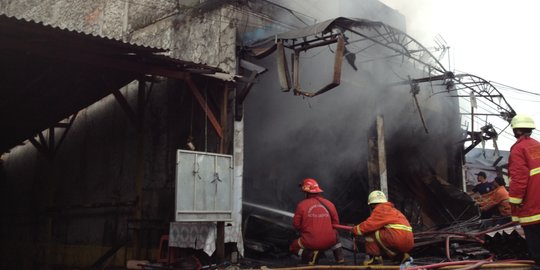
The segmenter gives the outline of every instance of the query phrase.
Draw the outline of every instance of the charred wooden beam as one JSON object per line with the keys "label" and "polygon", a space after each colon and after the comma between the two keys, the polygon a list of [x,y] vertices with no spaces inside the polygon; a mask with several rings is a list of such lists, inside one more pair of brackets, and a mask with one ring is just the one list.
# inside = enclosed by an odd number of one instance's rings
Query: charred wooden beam
{"label": "charred wooden beam", "polygon": [[291,87],[291,80],[288,68],[288,65],[285,53],[284,47],[282,41],[278,41],[277,45],[276,43],[277,49],[277,59],[276,63],[277,65],[278,77],[280,85],[282,91],[286,91],[284,92],[290,91]]}
{"label": "charred wooden beam", "polygon": [[223,132],[221,127],[217,119],[212,111],[209,107],[207,103],[201,95],[199,90],[198,88],[190,76],[187,76],[185,80],[189,87],[188,87],[191,92],[201,107],[205,112],[207,116],[215,130],[219,138],[223,138]]}
{"label": "charred wooden beam", "polygon": [[125,98],[119,90],[120,89],[114,89],[113,88],[112,93],[119,104],[123,110],[127,115],[128,118],[134,126],[138,126],[137,115],[133,109],[131,107]]}
{"label": "charred wooden beam", "polygon": [[222,99],[221,112],[221,116],[220,120],[221,126],[223,130],[223,135],[220,141],[220,145],[219,152],[224,154],[228,151],[225,147],[228,141],[229,136],[227,135],[229,134],[227,130],[228,130],[229,125],[228,124],[228,117],[229,91],[229,84],[225,82],[224,86]]}
{"label": "charred wooden beam", "polygon": [[[28,139],[35,148],[41,153],[51,159],[54,157],[65,138],[73,123],[78,113],[73,114],[75,115],[70,116],[68,124],[61,122],[49,127],[48,132],[48,138],[46,139],[42,132],[38,133],[39,142],[33,137]],[[58,141],[57,142],[55,138],[55,134],[56,128],[62,128],[64,129]]]}
{"label": "charred wooden beam", "polygon": [[[61,146],[73,124],[78,114],[78,112],[69,117],[69,122],[67,123],[58,123],[56,126],[56,127],[60,127],[64,128],[64,129],[59,140],[56,144],[56,146],[54,149],[54,153],[56,154],[60,146]],[[65,125],[60,125],[60,124],[64,124]]]}
{"label": "charred wooden beam", "polygon": [[368,181],[369,181],[368,185],[370,190],[379,190],[383,191],[388,196],[387,172],[386,163],[386,157],[384,133],[384,120],[382,116],[377,116],[374,125],[370,132],[371,134],[368,140]]}

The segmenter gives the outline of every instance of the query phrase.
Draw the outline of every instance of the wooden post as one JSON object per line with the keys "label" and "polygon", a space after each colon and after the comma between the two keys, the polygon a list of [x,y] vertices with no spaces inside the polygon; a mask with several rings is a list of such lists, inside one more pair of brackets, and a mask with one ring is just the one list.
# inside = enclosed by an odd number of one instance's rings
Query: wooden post
{"label": "wooden post", "polygon": [[370,129],[370,133],[368,137],[368,161],[367,159],[368,165],[368,185],[369,191],[379,189],[380,185],[380,181],[378,173],[378,157],[376,132],[372,129]]}
{"label": "wooden post", "polygon": [[[144,80],[138,80],[138,100],[136,118],[137,140],[135,172],[135,191],[137,195],[137,203],[135,213],[135,219],[139,220],[143,219],[143,211],[142,213],[144,197],[143,196],[144,168],[144,138],[145,134],[144,129],[144,113],[145,109],[144,106],[145,102],[146,84]],[[142,254],[142,248],[141,244],[142,238],[142,230],[135,230],[133,242],[134,244],[134,258],[140,258]]]}
{"label": "wooden post", "polygon": [[[221,113],[220,122],[222,130],[222,134],[220,142],[219,153],[224,155],[227,151],[227,138],[228,130],[227,132],[228,124],[228,97],[229,91],[227,82],[225,83],[223,91]],[[224,262],[225,260],[225,222],[218,220],[216,230],[217,228],[216,241],[216,255],[219,263]]]}
{"label": "wooden post", "polygon": [[218,261],[218,263],[220,263],[224,262],[225,258],[225,247],[224,242],[225,236],[224,238],[225,231],[224,233],[225,228],[224,223],[223,221],[218,221],[217,224],[216,246],[216,250],[215,250]]}
{"label": "wooden post", "polygon": [[377,116],[374,128],[370,129],[370,133],[368,137],[368,177],[369,187],[370,191],[375,190],[381,190],[388,196],[387,172],[386,165],[386,160],[384,130],[384,120],[382,116]]}

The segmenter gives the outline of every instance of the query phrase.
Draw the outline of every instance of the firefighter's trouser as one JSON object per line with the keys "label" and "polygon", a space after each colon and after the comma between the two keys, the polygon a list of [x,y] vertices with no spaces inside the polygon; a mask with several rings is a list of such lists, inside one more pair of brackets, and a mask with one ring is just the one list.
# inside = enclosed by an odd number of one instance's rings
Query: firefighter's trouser
{"label": "firefighter's trouser", "polygon": [[527,225],[522,227],[524,231],[528,248],[530,258],[535,261],[535,269],[539,269],[540,267],[540,222],[539,224]]}
{"label": "firefighter's trouser", "polygon": [[302,259],[303,263],[307,263],[312,265],[317,263],[318,259],[319,251],[323,252],[328,249],[332,249],[336,263],[343,263],[344,259],[342,249],[342,245],[339,239],[338,234],[337,241],[334,245],[327,248],[321,249],[310,249],[309,247],[305,247],[302,243],[300,237],[292,242],[289,248],[291,253],[297,255]]}
{"label": "firefighter's trouser", "polygon": [[365,235],[365,243],[366,253],[373,256],[380,256],[384,254],[388,255],[390,258],[394,258],[396,255],[401,254],[408,252],[413,248],[414,244],[414,237],[412,231],[408,231],[404,230],[387,228],[383,228],[373,233],[369,233]]}

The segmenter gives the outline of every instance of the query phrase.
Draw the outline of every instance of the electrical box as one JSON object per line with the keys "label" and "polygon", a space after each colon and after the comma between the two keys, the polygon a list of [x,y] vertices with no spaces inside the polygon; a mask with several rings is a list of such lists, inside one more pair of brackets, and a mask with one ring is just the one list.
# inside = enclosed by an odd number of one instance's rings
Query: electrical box
{"label": "electrical box", "polygon": [[231,155],[224,155],[212,153],[178,150],[177,154],[176,177],[175,207],[176,215],[175,220],[179,222],[199,222],[228,221],[232,221],[233,193],[233,186],[234,182],[233,171],[233,161]]}

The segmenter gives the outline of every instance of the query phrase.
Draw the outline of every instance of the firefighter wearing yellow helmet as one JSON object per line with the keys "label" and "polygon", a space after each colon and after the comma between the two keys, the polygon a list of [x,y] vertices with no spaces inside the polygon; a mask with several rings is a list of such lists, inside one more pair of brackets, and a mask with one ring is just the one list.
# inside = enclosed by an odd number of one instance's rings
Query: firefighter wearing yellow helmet
{"label": "firefighter wearing yellow helmet", "polygon": [[511,121],[511,125],[513,129],[536,129],[534,121],[530,116],[526,115],[517,115],[513,117]]}
{"label": "firefighter wearing yellow helmet", "polygon": [[383,264],[383,255],[402,264],[411,259],[408,253],[414,246],[414,238],[412,228],[404,215],[389,202],[385,194],[379,190],[375,190],[370,193],[368,197],[368,204],[372,209],[372,214],[363,222],[357,225],[352,228],[352,233],[359,236],[364,236],[365,240],[365,248],[368,256],[364,263],[366,265]]}
{"label": "firefighter wearing yellow helmet", "polygon": [[511,148],[510,152],[508,169],[510,178],[509,193],[509,201],[512,207],[512,220],[520,223],[523,229],[525,234],[530,256],[535,262],[535,269],[540,269],[540,143],[531,137],[532,132],[536,127],[533,119],[529,115],[517,114],[511,121],[513,132],[517,140]]}
{"label": "firefighter wearing yellow helmet", "polygon": [[368,197],[368,205],[379,203],[384,203],[388,202],[388,201],[384,192],[378,190],[374,190],[376,191],[371,192]]}

